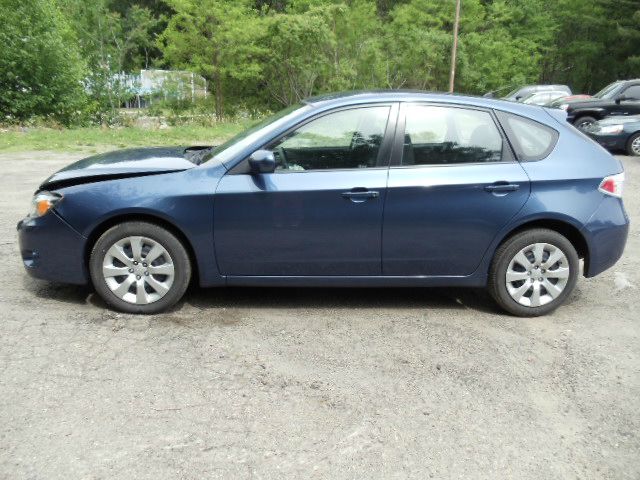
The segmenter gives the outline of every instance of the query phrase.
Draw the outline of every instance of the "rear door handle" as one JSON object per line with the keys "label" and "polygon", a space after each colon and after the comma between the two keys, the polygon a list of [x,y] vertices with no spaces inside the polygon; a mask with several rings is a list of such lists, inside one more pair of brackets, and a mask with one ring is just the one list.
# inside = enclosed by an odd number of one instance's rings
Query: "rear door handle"
{"label": "rear door handle", "polygon": [[514,184],[503,182],[497,183],[490,185],[484,187],[485,191],[492,193],[499,194],[501,193],[506,194],[506,193],[518,190],[521,186],[518,184]]}
{"label": "rear door handle", "polygon": [[354,189],[350,191],[344,192],[341,195],[343,198],[348,199],[355,203],[361,203],[371,198],[375,198],[379,197],[379,191],[364,190],[358,189]]}

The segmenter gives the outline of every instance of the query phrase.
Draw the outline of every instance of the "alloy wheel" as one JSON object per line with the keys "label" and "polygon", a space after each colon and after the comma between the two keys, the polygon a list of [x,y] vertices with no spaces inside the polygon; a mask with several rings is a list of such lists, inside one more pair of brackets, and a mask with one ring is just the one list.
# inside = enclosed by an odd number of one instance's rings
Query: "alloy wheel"
{"label": "alloy wheel", "polygon": [[577,128],[583,131],[587,131],[588,130],[594,126],[594,122],[590,121],[586,120],[588,121],[582,121],[577,124]]}
{"label": "alloy wheel", "polygon": [[175,270],[171,256],[165,247],[155,240],[140,236],[129,236],[114,243],[105,254],[102,266],[102,274],[109,289],[119,298],[128,303],[140,305],[149,304],[157,301],[166,295],[170,290],[174,282]]}
{"label": "alloy wheel", "polygon": [[570,266],[566,255],[560,248],[548,243],[534,243],[523,248],[513,257],[508,266],[506,273],[506,286],[510,297],[521,305],[528,307],[538,307],[550,303],[562,293],[566,286],[570,277]]}
{"label": "alloy wheel", "polygon": [[631,149],[634,154],[640,156],[640,136],[638,136],[632,141],[631,145]]}

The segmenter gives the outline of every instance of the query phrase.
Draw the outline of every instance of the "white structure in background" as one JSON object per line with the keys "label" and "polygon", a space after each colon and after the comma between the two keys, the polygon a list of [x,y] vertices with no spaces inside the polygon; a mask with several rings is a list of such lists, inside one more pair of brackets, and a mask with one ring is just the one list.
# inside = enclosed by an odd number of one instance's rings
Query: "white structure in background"
{"label": "white structure in background", "polygon": [[163,98],[189,99],[194,102],[196,98],[204,97],[208,95],[206,78],[192,72],[184,71],[160,70],[141,70],[139,75],[122,73],[114,76],[114,82],[119,84],[121,89],[131,94],[124,102],[126,108],[141,108],[153,104],[154,99]]}

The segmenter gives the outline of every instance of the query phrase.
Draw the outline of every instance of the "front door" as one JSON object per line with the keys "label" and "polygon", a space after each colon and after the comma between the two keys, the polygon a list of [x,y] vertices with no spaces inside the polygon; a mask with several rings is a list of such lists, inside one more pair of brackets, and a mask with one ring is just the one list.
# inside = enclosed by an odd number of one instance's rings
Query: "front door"
{"label": "front door", "polygon": [[381,235],[383,206],[385,201],[389,154],[393,131],[386,135],[389,118],[395,123],[396,105],[372,105],[333,111],[314,118],[264,147],[273,151],[278,165],[275,173],[254,175],[240,164],[223,177],[217,188],[214,203],[214,240],[218,266],[222,275],[241,276],[296,276],[381,275]]}
{"label": "front door", "polygon": [[615,116],[622,115],[626,116],[631,115],[636,115],[640,114],[640,84],[638,85],[632,85],[626,88],[621,94],[623,98],[615,103],[611,108],[610,113],[611,116]]}
{"label": "front door", "polygon": [[383,275],[465,276],[474,272],[495,235],[520,209],[529,197],[529,178],[518,162],[514,159],[490,111],[478,109],[416,104],[403,104],[399,122],[399,140],[403,140],[403,148],[395,151],[394,165],[390,168],[383,228]]}

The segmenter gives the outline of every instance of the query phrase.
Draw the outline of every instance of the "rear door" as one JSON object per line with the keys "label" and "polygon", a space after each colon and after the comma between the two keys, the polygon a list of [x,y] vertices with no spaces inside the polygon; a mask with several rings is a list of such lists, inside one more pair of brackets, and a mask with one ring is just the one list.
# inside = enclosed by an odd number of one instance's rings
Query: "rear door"
{"label": "rear door", "polygon": [[496,234],[521,208],[528,198],[530,189],[528,176],[514,157],[491,111],[464,107],[408,103],[402,105],[398,125],[398,136],[389,176],[383,228],[383,275],[461,276],[473,273]]}

